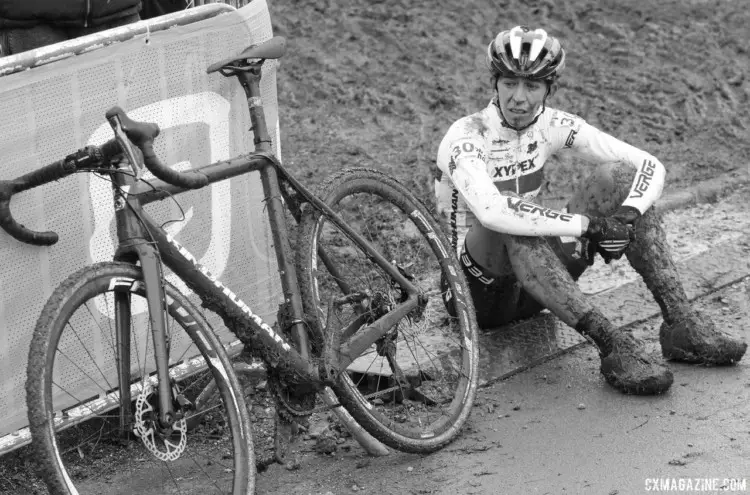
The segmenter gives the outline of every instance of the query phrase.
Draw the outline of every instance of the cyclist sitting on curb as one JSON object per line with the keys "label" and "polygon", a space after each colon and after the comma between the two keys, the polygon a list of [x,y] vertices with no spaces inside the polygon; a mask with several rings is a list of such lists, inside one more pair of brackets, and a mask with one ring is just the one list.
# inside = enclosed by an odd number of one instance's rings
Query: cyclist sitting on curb
{"label": "cyclist sitting on curb", "polygon": [[[565,65],[565,53],[559,41],[542,30],[518,26],[498,34],[488,45],[487,61],[496,95],[485,109],[454,122],[441,142],[436,160],[440,173],[435,185],[439,212],[449,220],[452,239],[469,282],[480,328],[494,327],[532,315],[545,308],[595,343],[601,356],[601,373],[609,384],[626,393],[655,394],[668,390],[674,377],[661,358],[646,354],[644,345],[630,333],[616,328],[583,294],[575,281],[592,262],[597,251],[607,263],[624,255],[644,281],[660,307],[664,321],[659,332],[663,357],[692,363],[727,364],[739,361],[748,346],[719,332],[710,319],[691,308],[668,248],[660,214],[652,207],[661,194],[665,176],[664,166],[654,157],[591,126],[580,117],[544,106],[547,98],[556,93],[556,81]],[[586,178],[562,212],[532,203],[542,185],[543,165],[549,156],[564,149],[600,165]],[[559,236],[581,238],[580,243],[564,243]],[[444,299],[451,310],[449,294]]]}

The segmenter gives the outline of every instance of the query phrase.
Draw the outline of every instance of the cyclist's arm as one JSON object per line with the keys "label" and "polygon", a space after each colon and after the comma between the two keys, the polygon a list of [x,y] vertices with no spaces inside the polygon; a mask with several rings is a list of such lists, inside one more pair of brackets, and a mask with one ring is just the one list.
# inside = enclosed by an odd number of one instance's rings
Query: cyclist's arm
{"label": "cyclist's arm", "polygon": [[571,146],[572,150],[583,157],[599,163],[603,163],[617,161],[628,164],[637,171],[628,195],[622,205],[635,207],[643,214],[652,206],[661,195],[665,181],[666,171],[662,163],[652,155],[599,130],[584,122],[580,127]]}
{"label": "cyclist's arm", "polygon": [[480,138],[462,138],[454,140],[450,143],[450,160],[438,164],[444,173],[449,175],[453,184],[462,196],[475,217],[485,227],[496,232],[525,236],[580,236],[588,224],[587,219],[581,215],[565,213],[547,208],[520,198],[506,195],[497,189],[487,171],[486,154],[483,142]]}

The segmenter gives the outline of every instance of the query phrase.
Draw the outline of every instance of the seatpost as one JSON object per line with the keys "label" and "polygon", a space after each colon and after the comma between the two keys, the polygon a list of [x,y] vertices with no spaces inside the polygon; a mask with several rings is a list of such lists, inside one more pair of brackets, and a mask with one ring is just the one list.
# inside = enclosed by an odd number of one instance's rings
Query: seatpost
{"label": "seatpost", "polygon": [[[304,321],[304,312],[300,293],[295,289],[299,286],[289,245],[288,232],[278,177],[275,165],[270,160],[260,171],[266,199],[266,203],[276,255],[278,261],[287,316],[286,320],[280,316],[279,325],[284,330],[289,329],[300,354],[304,359],[309,360],[309,340]],[[261,63],[234,73],[238,78],[246,94],[253,132],[256,151],[272,152],[270,136],[266,124],[260,92]]]}
{"label": "seatpost", "polygon": [[246,94],[254,138],[255,149],[259,151],[270,151],[271,145],[271,141],[266,124],[265,120],[260,92],[261,68],[260,64],[249,67],[245,70],[235,72]]}

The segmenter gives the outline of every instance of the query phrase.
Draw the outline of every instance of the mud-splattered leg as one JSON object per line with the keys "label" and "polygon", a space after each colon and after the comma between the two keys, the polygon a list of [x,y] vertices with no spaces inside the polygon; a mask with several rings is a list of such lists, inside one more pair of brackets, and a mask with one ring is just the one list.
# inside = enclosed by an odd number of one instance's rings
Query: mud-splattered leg
{"label": "mud-splattered leg", "polygon": [[[627,258],[637,273],[641,276],[660,307],[665,320],[670,323],[682,313],[689,304],[667,244],[661,216],[654,208],[650,208],[636,223],[636,241],[631,244],[625,253]],[[592,177],[576,193],[567,206],[569,211],[591,215],[604,216],[613,214],[626,198],[635,174],[634,169],[624,164],[610,163],[598,167]]]}
{"label": "mud-splattered leg", "polygon": [[507,235],[504,242],[507,248],[510,263],[517,279],[525,291],[543,306],[547,308],[565,323],[575,328],[582,317],[595,309],[593,305],[580,289],[578,285],[561,261],[542,237],[528,237]]}
{"label": "mud-splattered leg", "polygon": [[[657,359],[651,359],[643,352],[643,345],[630,334],[620,331],[600,312],[582,292],[574,278],[545,238],[507,235],[495,233],[473,226],[466,239],[466,249],[477,262],[494,276],[511,273],[524,290],[542,306],[547,308],[564,322],[592,340],[599,348],[601,359],[601,371],[608,383],[627,393],[644,394],[660,393],[668,389],[673,381],[672,373]],[[507,257],[499,255],[507,251]]]}
{"label": "mud-splattered leg", "polygon": [[[718,364],[735,362],[742,358],[747,346],[718,332],[709,318],[692,309],[680,279],[667,242],[661,214],[652,206],[636,223],[636,239],[625,252],[627,259],[643,280],[661,309],[664,321],[660,331],[660,341],[665,357],[677,360]],[[584,184],[571,200],[568,206],[569,211],[593,215],[610,215],[626,200],[636,171],[624,164],[612,163],[598,167],[591,180]]]}
{"label": "mud-splattered leg", "polygon": [[671,372],[660,360],[646,356],[643,344],[629,334],[615,327],[590,301],[582,292],[571,275],[543,238],[512,236],[507,236],[506,244],[513,269],[524,289],[563,321],[594,342],[600,351],[602,373],[608,383],[624,392],[638,394],[655,394],[663,392],[671,386],[674,377]]}

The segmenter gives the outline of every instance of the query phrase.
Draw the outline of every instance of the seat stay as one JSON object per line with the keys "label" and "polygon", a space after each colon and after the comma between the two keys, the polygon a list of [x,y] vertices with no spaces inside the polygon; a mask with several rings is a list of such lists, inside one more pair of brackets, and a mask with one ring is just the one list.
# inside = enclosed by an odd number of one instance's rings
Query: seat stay
{"label": "seat stay", "polygon": [[228,66],[241,65],[244,61],[252,59],[259,59],[261,60],[281,58],[285,53],[286,49],[286,39],[281,36],[276,36],[259,44],[253,45],[247,48],[239,54],[231,58],[225,59],[219,62],[213,64],[207,69],[207,73],[212,73],[220,70]]}

